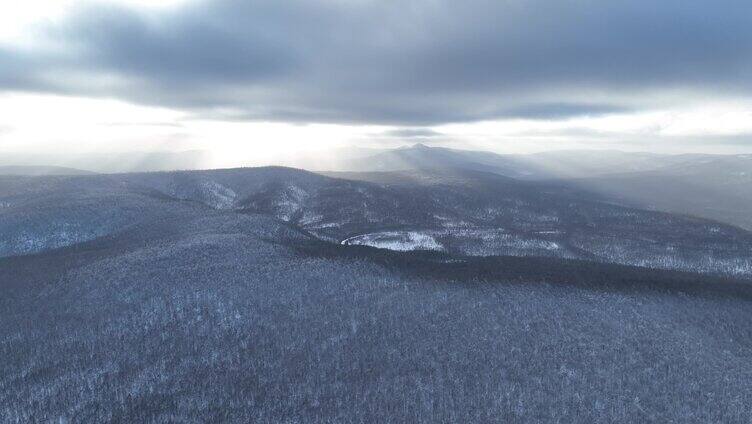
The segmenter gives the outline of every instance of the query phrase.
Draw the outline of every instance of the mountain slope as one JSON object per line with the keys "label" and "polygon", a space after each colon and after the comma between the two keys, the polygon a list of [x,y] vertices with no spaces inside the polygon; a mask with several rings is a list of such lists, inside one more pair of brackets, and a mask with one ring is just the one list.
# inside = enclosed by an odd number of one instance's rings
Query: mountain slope
{"label": "mountain slope", "polygon": [[19,175],[32,176],[65,175],[82,175],[93,174],[93,172],[73,168],[54,166],[0,166],[0,175]]}
{"label": "mountain slope", "polygon": [[362,158],[358,158],[345,166],[351,170],[378,172],[424,169],[444,169],[448,168],[463,169],[474,169],[484,171],[511,174],[517,174],[516,163],[500,155],[487,154],[479,155],[475,152],[433,147],[420,144],[414,146],[388,150]]}
{"label": "mountain slope", "polygon": [[330,171],[363,172],[381,172],[434,169],[461,169],[490,172],[519,179],[534,180],[557,178],[583,178],[623,173],[646,172],[672,168],[692,167],[695,163],[723,158],[723,156],[693,154],[677,155],[668,155],[640,152],[624,152],[613,150],[563,150],[526,154],[498,154],[490,152],[453,149],[416,144],[412,146],[386,150],[368,155],[358,154],[349,156],[345,153]]}
{"label": "mountain slope", "polygon": [[0,354],[0,421],[145,422],[303,422],[572,421],[642,422],[646,420],[694,422],[743,422],[750,416],[749,352],[752,293],[748,284],[684,274],[546,258],[489,258],[450,262],[422,253],[399,253],[319,242],[270,217],[206,209],[142,224],[90,242],[35,255],[0,258]]}
{"label": "mountain slope", "polygon": [[415,145],[411,147],[384,151],[365,157],[357,157],[340,166],[340,170],[365,172],[440,170],[453,169],[488,172],[524,180],[572,180],[558,186],[592,192],[609,201],[633,207],[697,216],[739,226],[752,231],[752,155],[720,155],[698,154],[668,155],[635,152],[603,151],[556,151],[519,155],[499,155],[487,152],[469,151]]}
{"label": "mountain slope", "polygon": [[652,172],[632,173],[570,181],[567,185],[598,193],[607,199],[631,206],[693,215],[728,223],[752,230],[752,179],[752,156],[746,155],[707,157],[682,164],[668,166]]}
{"label": "mountain slope", "polygon": [[[629,236],[625,251],[648,259],[655,253],[645,247],[670,243],[677,258],[691,247],[708,257],[747,248],[748,232],[704,221],[607,205],[582,192],[518,181],[493,174],[464,171],[348,175],[368,181],[328,177],[285,167],[186,172],[58,177],[0,177],[0,234],[72,234],[82,236],[28,250],[6,250],[0,264],[0,422],[487,422],[745,422],[752,415],[749,352],[752,347],[752,287],[747,280],[541,256],[465,257],[461,241],[474,240],[462,231],[502,230],[500,247],[516,254],[539,255],[532,247],[504,245],[504,234],[532,237],[584,237],[592,243],[612,233],[607,245]],[[415,232],[452,229],[455,240],[436,239],[447,252],[397,251],[334,242],[354,231],[394,231],[395,224]],[[543,228],[564,233],[534,235]]]}
{"label": "mountain slope", "polygon": [[58,168],[63,167],[88,170],[101,173],[142,172],[179,170],[200,169],[210,166],[212,161],[212,152],[201,150],[187,150],[185,151],[133,151],[102,153],[68,153],[64,152],[28,154],[18,153],[4,153],[0,158],[0,167],[11,167],[26,166],[32,164],[44,167]]}
{"label": "mountain slope", "polygon": [[752,234],[737,228],[699,219],[622,207],[602,202],[587,192],[510,179],[494,174],[467,170],[374,174],[346,174],[350,179],[335,178],[287,168],[258,168],[225,170],[38,179],[6,178],[0,193],[1,230],[7,235],[0,246],[0,256],[38,252],[117,233],[147,220],[167,219],[171,213],[192,213],[207,209],[267,215],[295,226],[312,237],[336,243],[367,245],[399,250],[436,250],[459,256],[513,255],[518,256],[547,256],[736,275],[752,275]]}

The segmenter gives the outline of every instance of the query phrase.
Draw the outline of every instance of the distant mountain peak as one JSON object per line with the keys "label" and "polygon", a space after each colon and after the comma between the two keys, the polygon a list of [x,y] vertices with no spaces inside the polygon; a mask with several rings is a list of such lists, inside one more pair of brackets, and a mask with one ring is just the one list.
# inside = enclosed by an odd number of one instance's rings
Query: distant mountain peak
{"label": "distant mountain peak", "polygon": [[415,144],[401,147],[396,150],[428,150],[433,148],[423,143],[417,143]]}

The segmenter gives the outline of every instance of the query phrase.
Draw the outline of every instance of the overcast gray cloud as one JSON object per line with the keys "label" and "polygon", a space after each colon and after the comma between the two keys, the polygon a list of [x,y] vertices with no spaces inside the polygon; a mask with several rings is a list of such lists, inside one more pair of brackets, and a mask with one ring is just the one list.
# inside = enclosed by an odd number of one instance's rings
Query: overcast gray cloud
{"label": "overcast gray cloud", "polygon": [[47,37],[55,43],[39,49],[0,45],[0,89],[115,97],[138,103],[184,109],[205,116],[233,119],[426,125],[507,117],[553,118],[643,109],[676,103],[677,95],[711,98],[752,95],[752,4],[747,0],[666,0],[657,2],[644,0],[474,0],[354,1],[332,0],[193,1],[175,9],[149,11],[104,5],[81,8],[57,26],[46,28]]}

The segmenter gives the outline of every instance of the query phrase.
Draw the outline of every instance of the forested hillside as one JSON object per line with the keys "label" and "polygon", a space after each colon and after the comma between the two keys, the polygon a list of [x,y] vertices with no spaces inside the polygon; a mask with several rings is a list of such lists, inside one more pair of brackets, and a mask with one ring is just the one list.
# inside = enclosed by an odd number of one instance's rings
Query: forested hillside
{"label": "forested hillside", "polygon": [[[465,255],[458,249],[394,251],[338,241],[349,229],[311,226],[347,218],[344,226],[420,223],[439,210],[430,197],[476,199],[440,211],[455,216],[499,202],[531,202],[473,222],[552,226],[561,221],[532,219],[534,213],[561,212],[552,199],[548,211],[532,201],[541,196],[561,200],[575,216],[592,217],[596,231],[631,231],[641,221],[608,217],[612,211],[631,211],[564,194],[531,193],[512,180],[477,180],[461,176],[468,189],[453,191],[452,179],[435,176],[418,183],[401,176],[394,182],[359,182],[282,168],[77,177],[3,178],[0,190],[4,258],[0,258],[0,422],[498,422],[748,422],[752,417],[750,375],[752,288],[746,279],[618,265],[597,258],[569,259],[527,250],[512,256]],[[652,217],[645,232],[656,239],[680,230],[685,240],[718,241],[714,251],[698,244],[695,251],[715,254],[725,246],[743,247],[748,234],[730,227],[669,215],[634,211],[637,217]],[[32,244],[7,243],[31,235]],[[370,204],[384,207],[369,213]]]}

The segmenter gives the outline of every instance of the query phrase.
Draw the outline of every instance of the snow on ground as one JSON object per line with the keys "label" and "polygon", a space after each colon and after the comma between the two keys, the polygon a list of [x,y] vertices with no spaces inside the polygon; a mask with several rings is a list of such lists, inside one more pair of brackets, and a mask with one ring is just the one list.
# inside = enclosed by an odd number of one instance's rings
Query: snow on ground
{"label": "snow on ground", "polygon": [[0,257],[34,253],[66,246],[90,240],[102,235],[104,233],[93,230],[87,231],[81,228],[68,227],[64,223],[62,227],[54,227],[45,231],[41,231],[37,233],[31,232],[23,232],[7,238],[0,238]]}
{"label": "snow on ground", "polygon": [[206,199],[207,203],[211,206],[217,209],[228,209],[233,206],[237,195],[233,190],[218,183],[213,181],[204,181],[199,185]]}
{"label": "snow on ground", "polygon": [[504,255],[517,256],[537,255],[569,257],[571,253],[562,248],[560,244],[552,240],[509,233],[500,228],[486,228],[484,229],[470,229],[452,232],[452,249],[458,253],[471,256],[483,256]]}
{"label": "snow on ground", "polygon": [[438,221],[440,226],[447,229],[458,228],[468,228],[472,226],[472,223],[462,220],[460,220],[446,216],[437,215],[432,216]]}
{"label": "snow on ground", "polygon": [[463,228],[450,230],[446,229],[417,231],[387,231],[365,234],[349,238],[340,243],[344,245],[362,245],[398,251],[425,250],[452,251],[456,253],[473,256],[512,255],[542,254],[560,256],[567,254],[557,242],[543,239],[524,237],[507,233],[503,228],[495,228],[475,229]]}
{"label": "snow on ground", "polygon": [[[303,212],[303,216],[298,220],[298,224],[305,226],[311,226],[315,227],[317,223],[318,223],[324,220],[324,215],[314,213],[307,210]],[[326,223],[322,225],[327,225]]]}
{"label": "snow on ground", "polygon": [[295,213],[301,209],[303,201],[310,195],[306,191],[299,187],[292,184],[289,184],[280,194],[273,204],[276,209],[279,218],[285,221],[290,221]]}
{"label": "snow on ground", "polygon": [[342,226],[346,223],[340,222],[324,222],[326,223],[322,223],[313,225],[307,225],[306,228],[311,229],[318,229],[333,228],[337,228]]}
{"label": "snow on ground", "polygon": [[437,242],[435,238],[427,233],[414,231],[390,231],[385,232],[366,234],[350,238],[342,241],[342,245],[362,245],[391,250],[400,251],[425,250],[444,250],[443,246]]}

